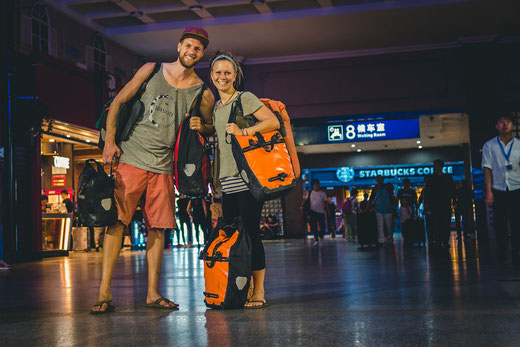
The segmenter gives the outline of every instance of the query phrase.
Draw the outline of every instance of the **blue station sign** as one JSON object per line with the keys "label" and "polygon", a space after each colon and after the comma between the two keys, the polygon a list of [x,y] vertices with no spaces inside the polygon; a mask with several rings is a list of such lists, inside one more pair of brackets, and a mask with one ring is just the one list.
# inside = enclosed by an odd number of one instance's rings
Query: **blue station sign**
{"label": "blue station sign", "polygon": [[419,118],[410,118],[408,119],[380,120],[374,121],[352,122],[333,124],[329,124],[314,126],[307,126],[295,127],[294,132],[295,141],[296,145],[308,145],[338,143],[375,141],[388,140],[408,139],[420,137]]}

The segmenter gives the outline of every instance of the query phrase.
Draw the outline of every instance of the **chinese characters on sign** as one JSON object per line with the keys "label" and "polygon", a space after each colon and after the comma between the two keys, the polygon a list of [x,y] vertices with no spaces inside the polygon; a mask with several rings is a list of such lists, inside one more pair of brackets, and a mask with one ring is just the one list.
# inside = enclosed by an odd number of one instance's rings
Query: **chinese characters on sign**
{"label": "chinese characters on sign", "polygon": [[406,119],[376,120],[372,121],[352,122],[311,126],[305,126],[295,127],[294,132],[295,141],[298,146],[333,143],[358,142],[405,139],[420,138],[419,118],[408,118]]}

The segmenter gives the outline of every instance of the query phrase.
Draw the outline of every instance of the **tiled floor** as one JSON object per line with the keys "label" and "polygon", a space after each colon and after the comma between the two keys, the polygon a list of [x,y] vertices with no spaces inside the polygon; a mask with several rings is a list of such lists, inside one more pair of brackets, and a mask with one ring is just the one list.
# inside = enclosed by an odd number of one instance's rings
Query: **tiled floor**
{"label": "tiled floor", "polygon": [[449,251],[432,253],[425,248],[402,249],[399,241],[391,248],[359,251],[355,244],[336,239],[326,241],[321,248],[313,248],[299,239],[265,243],[268,264],[266,281],[267,297],[272,305],[263,310],[212,311],[204,306],[202,292],[204,288],[203,269],[196,249],[177,249],[165,252],[161,285],[163,294],[180,304],[180,310],[175,312],[144,308],[146,292],[146,264],[144,252],[124,251],[117,266],[113,282],[115,314],[92,316],[88,312],[95,300],[100,277],[101,253],[76,253],[71,256],[15,265],[11,271],[0,273],[0,345],[85,346],[123,345],[150,346],[354,346],[520,346],[520,269],[496,264],[491,246],[473,243],[458,248],[456,243]]}

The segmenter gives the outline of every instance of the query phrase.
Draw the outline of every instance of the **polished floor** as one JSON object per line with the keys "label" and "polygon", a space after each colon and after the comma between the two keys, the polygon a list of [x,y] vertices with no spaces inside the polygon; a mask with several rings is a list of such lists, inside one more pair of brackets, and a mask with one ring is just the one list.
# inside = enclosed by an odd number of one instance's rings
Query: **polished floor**
{"label": "polished floor", "polygon": [[265,242],[268,264],[266,281],[267,297],[272,306],[262,310],[243,310],[221,311],[207,310],[203,303],[204,284],[202,263],[197,258],[197,249],[176,249],[165,252],[161,285],[163,294],[180,304],[180,310],[173,312],[144,308],[146,289],[146,264],[144,252],[123,251],[116,269],[113,284],[116,313],[93,317],[88,312],[95,300],[100,277],[101,253],[73,253],[68,257],[52,258],[30,263],[16,264],[12,270],[0,272],[0,345],[56,346],[262,346],[520,346],[520,269],[507,265],[498,265],[493,256],[492,246],[474,243],[455,245],[448,251],[431,253],[425,248],[402,249],[398,236],[394,247],[359,251],[357,245],[341,239],[326,240],[322,247],[314,248],[300,240]]}

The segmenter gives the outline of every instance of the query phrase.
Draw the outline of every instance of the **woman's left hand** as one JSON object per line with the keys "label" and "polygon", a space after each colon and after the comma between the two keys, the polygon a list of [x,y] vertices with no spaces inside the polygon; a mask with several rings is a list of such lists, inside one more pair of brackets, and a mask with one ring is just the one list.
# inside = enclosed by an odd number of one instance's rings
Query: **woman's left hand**
{"label": "woman's left hand", "polygon": [[234,123],[228,123],[226,126],[226,133],[229,134],[233,135],[238,136],[242,135],[242,132],[240,128]]}

